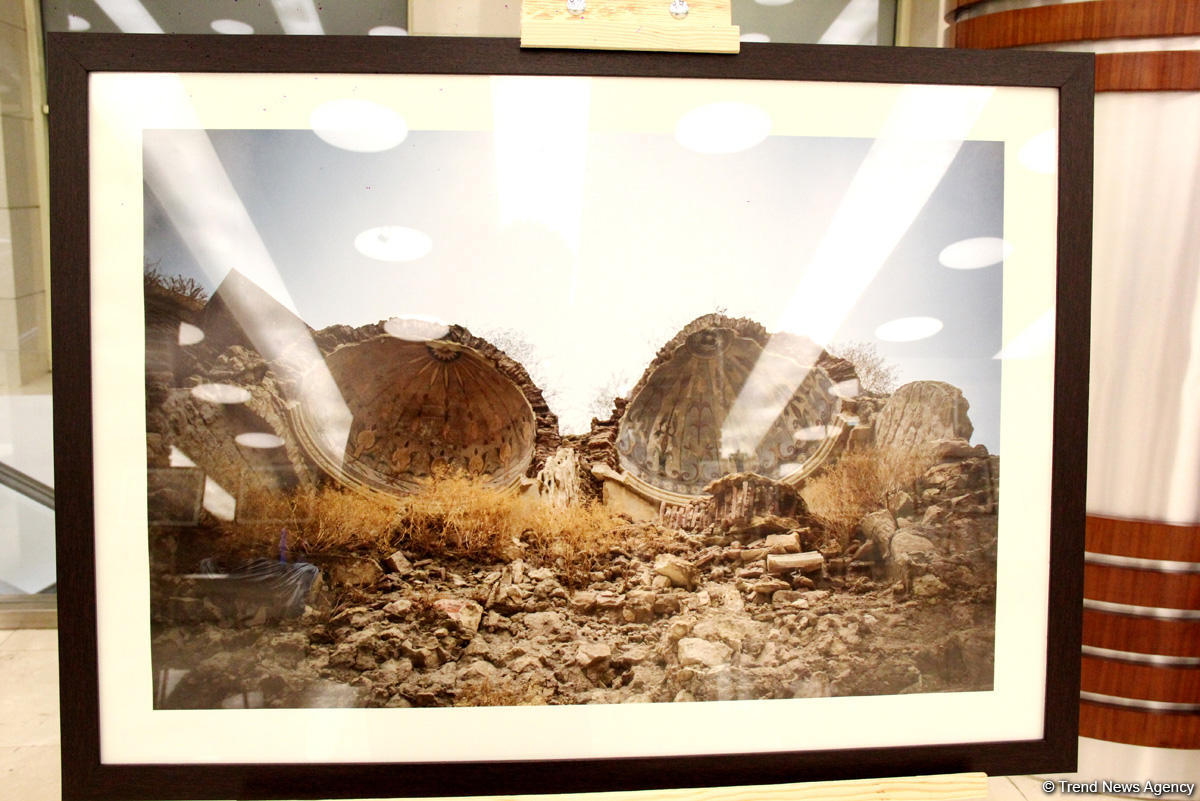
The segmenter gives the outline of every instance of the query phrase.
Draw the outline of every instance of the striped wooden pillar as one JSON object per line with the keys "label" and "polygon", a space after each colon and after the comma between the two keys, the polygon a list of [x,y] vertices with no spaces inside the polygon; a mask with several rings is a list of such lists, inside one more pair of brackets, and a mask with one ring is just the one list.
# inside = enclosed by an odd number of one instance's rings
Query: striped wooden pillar
{"label": "striped wooden pillar", "polygon": [[1081,735],[1137,745],[1200,749],[1200,611],[1200,540],[1200,526],[1173,526],[1090,515],[1086,535],[1085,596],[1082,670]]}
{"label": "striped wooden pillar", "polygon": [[949,0],[947,44],[954,47],[1077,50],[1096,52],[1096,161],[1087,550],[1082,668],[1081,736],[1118,743],[1176,749],[1200,749],[1200,460],[1200,3],[1195,0]]}

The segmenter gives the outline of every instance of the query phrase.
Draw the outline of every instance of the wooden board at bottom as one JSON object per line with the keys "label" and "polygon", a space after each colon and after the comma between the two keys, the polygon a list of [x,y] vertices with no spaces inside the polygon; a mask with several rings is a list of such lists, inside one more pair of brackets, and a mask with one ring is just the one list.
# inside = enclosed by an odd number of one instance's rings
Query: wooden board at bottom
{"label": "wooden board at bottom", "polygon": [[986,801],[988,794],[987,774],[982,773],[955,774],[750,786],[675,789],[644,791],[589,793],[585,795],[563,794],[506,797],[504,801],[651,801]]}

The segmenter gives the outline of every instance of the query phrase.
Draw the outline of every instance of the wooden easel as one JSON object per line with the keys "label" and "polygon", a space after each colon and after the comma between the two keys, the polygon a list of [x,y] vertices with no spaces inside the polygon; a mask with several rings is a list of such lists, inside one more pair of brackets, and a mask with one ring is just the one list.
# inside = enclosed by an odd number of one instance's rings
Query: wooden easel
{"label": "wooden easel", "polygon": [[[521,12],[521,47],[558,48],[715,53],[737,53],[740,49],[739,28],[731,24],[730,0],[688,0],[688,14],[678,19],[669,13],[670,0],[587,0],[583,14],[571,14],[565,0],[523,0]],[[594,796],[599,801],[987,801],[987,775],[980,773],[957,774],[776,785],[651,791],[632,793],[604,793]]]}
{"label": "wooden easel", "polygon": [[730,0],[687,0],[687,14],[677,19],[670,12],[670,0],[587,0],[583,14],[575,15],[568,10],[567,0],[523,0],[521,19],[521,43],[523,47],[579,48],[590,49],[722,53],[738,53],[740,48],[739,28],[731,24]]}

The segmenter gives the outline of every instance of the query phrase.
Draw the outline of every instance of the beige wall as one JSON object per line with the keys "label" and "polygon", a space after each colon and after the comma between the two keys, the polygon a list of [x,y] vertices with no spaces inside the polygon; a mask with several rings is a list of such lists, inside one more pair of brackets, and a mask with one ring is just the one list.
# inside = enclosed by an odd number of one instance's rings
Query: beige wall
{"label": "beige wall", "polygon": [[946,0],[898,0],[896,34],[896,44],[903,46],[936,47],[943,46],[943,38],[947,25],[944,20],[946,9]]}
{"label": "beige wall", "polygon": [[450,3],[443,0],[409,0],[408,9],[409,32],[415,35],[520,36],[520,15],[521,3],[516,1],[504,3],[492,2],[460,2]]}
{"label": "beige wall", "polygon": [[44,207],[44,121],[41,110],[43,81],[40,68],[40,25],[33,0],[0,0],[0,388],[15,388],[45,374],[49,368],[48,308],[43,215]]}

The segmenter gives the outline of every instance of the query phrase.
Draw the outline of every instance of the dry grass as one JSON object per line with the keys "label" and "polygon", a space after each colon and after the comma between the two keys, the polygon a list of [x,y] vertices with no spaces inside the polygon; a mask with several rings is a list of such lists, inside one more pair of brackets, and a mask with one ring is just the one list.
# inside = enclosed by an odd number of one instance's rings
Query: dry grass
{"label": "dry grass", "polygon": [[845,551],[856,528],[866,514],[889,507],[890,500],[901,491],[915,490],[915,483],[933,462],[927,458],[899,449],[881,450],[873,448],[843,454],[833,465],[805,485],[802,493],[811,514],[819,520],[832,537],[838,550]]}
{"label": "dry grass", "polygon": [[144,291],[148,292],[157,290],[178,295],[187,300],[201,305],[207,301],[208,297],[207,291],[194,279],[180,275],[167,275],[160,271],[156,265],[146,265],[144,272]]}
{"label": "dry grass", "polygon": [[312,554],[331,554],[376,553],[387,555],[394,538],[395,520],[400,508],[399,500],[382,495],[370,497],[339,489],[324,488],[317,490],[298,490],[292,494],[262,492],[243,499],[242,504],[253,504],[254,518],[272,522],[241,522],[225,525],[226,543],[236,553],[257,556],[273,554],[278,546],[282,527],[288,530],[288,551]]}
{"label": "dry grass", "polygon": [[454,706],[467,707],[500,706],[523,706],[544,705],[548,702],[545,693],[538,688],[528,684],[495,682],[485,678],[478,682],[461,685],[454,702]]}
{"label": "dry grass", "polygon": [[480,560],[507,561],[519,557],[555,568],[572,584],[578,583],[586,573],[606,561],[611,551],[622,548],[632,534],[624,522],[596,503],[555,506],[537,497],[495,490],[470,477],[456,474],[440,476],[427,482],[419,492],[402,499],[398,525],[400,541],[413,551],[430,555],[451,554]]}
{"label": "dry grass", "polygon": [[351,554],[385,557],[400,547],[412,555],[436,557],[453,556],[484,562],[507,561],[520,557],[532,563],[554,567],[570,584],[578,584],[590,571],[605,564],[613,550],[645,546],[645,538],[657,536],[656,531],[628,525],[598,504],[551,505],[540,498],[487,487],[480,480],[461,474],[444,474],[425,482],[419,492],[400,498],[328,488],[256,499],[256,515],[280,522],[226,524],[226,547],[240,555],[262,556],[275,553],[283,526],[289,529],[289,549],[294,553],[321,554]]}

